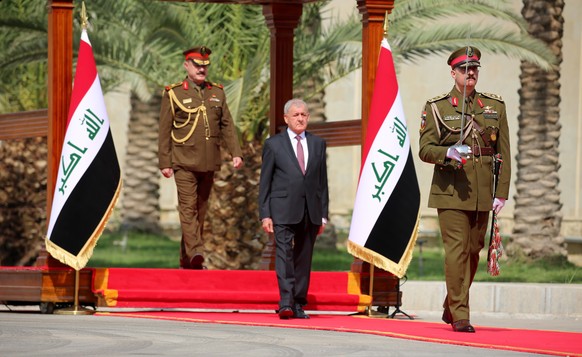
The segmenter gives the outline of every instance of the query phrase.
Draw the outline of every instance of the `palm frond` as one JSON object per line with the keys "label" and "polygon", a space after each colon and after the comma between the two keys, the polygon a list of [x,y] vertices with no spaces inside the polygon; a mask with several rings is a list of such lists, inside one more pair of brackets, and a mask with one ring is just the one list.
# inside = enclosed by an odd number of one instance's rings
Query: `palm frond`
{"label": "palm frond", "polygon": [[411,62],[435,53],[448,53],[457,48],[467,45],[467,33],[471,30],[470,44],[488,52],[500,54],[532,63],[546,70],[552,69],[556,60],[553,54],[543,42],[523,33],[509,30],[500,30],[486,25],[462,24],[440,24],[425,28],[417,29],[406,36],[392,40],[391,44],[393,45],[396,56],[405,62]]}
{"label": "palm frond", "polygon": [[314,18],[305,17],[296,32],[294,67],[294,83],[299,86],[308,79],[321,78],[316,82],[316,86],[311,93],[303,93],[305,100],[317,92],[321,92],[324,88],[341,78],[361,67],[361,26],[355,16],[341,22],[336,18],[329,18],[329,26],[324,29],[320,22],[327,12],[321,12],[322,7],[326,4],[315,4],[308,7],[307,15]]}
{"label": "palm frond", "polygon": [[264,71],[265,65],[268,61],[269,57],[268,49],[269,45],[268,37],[265,37],[254,58],[248,64],[245,70],[239,78],[230,82],[225,88],[231,113],[237,124],[243,124],[242,121],[243,114],[247,112],[252,104],[251,101],[257,89],[263,87],[264,83],[268,81],[268,77]]}
{"label": "palm frond", "polygon": [[519,14],[515,13],[507,0],[402,0],[396,2],[394,9],[389,17],[390,23],[389,32],[397,37],[406,34],[406,32],[417,27],[421,24],[427,27],[427,22],[442,21],[450,19],[447,23],[452,24],[456,22],[463,22],[474,20],[475,16],[482,18],[484,16],[490,20],[494,20],[505,24],[512,24],[518,28],[521,32],[526,32],[526,22]]}
{"label": "palm frond", "polygon": [[[269,75],[269,35],[260,6],[244,5],[128,0],[101,0],[88,3],[89,33],[103,86],[105,91],[119,84],[128,84],[141,100],[146,100],[164,85],[184,78],[182,50],[198,45],[206,45],[213,50],[209,79],[224,84],[235,120],[246,130],[259,130],[262,135],[267,119]],[[398,0],[390,17],[389,35],[396,62],[412,62],[435,53],[446,53],[469,42],[483,50],[534,63],[544,69],[551,69],[556,59],[543,43],[527,34],[525,22],[507,0]],[[358,17],[342,21],[331,18],[329,27],[324,27],[329,1],[305,4],[301,22],[295,34],[294,83],[297,88],[307,81],[315,84],[305,95],[310,96],[323,90],[330,84],[361,66],[361,26]],[[0,42],[4,48],[0,55],[0,86],[16,93],[25,93],[14,73],[33,75],[40,65],[46,71],[47,45],[47,18],[43,0],[0,1]],[[81,28],[79,22],[80,7],[76,7],[74,17],[74,50],[76,54]],[[13,103],[18,106],[30,104],[13,99],[18,96],[0,96],[0,103]]]}

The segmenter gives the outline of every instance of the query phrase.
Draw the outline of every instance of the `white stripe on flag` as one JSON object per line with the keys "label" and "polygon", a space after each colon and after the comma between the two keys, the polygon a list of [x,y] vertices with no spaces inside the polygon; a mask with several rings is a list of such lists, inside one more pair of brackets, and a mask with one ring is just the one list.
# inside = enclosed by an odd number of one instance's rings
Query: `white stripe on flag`
{"label": "white stripe on flag", "polygon": [[47,250],[53,257],[77,270],[81,269],[86,265],[118,199],[121,188],[121,174],[111,134],[109,122],[92,48],[86,30],[82,30],[79,52],[65,136],[63,143],[45,244]]}
{"label": "white stripe on flag", "polygon": [[75,111],[68,126],[63,145],[54,195],[48,232],[49,240],[56,219],[69,196],[99,151],[110,129],[109,122],[98,76]]}
{"label": "white stripe on flag", "polygon": [[350,231],[349,240],[362,246],[366,243],[372,229],[386,203],[390,197],[404,169],[410,148],[410,141],[407,130],[406,122],[399,92],[394,103],[377,134],[363,165],[356,196]]}
{"label": "white stripe on flag", "polygon": [[402,278],[411,260],[417,234],[419,215],[420,193],[412,159],[410,141],[390,47],[385,38],[382,42],[375,81],[365,142],[362,145],[364,156],[361,168],[348,241],[348,252],[360,259],[390,272]]}

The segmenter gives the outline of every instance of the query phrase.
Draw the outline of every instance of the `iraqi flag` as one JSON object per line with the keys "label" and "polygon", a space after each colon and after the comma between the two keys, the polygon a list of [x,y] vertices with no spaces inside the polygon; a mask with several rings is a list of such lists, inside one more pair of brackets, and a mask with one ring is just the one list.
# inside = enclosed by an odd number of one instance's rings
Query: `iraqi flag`
{"label": "iraqi flag", "polygon": [[117,201],[121,187],[120,169],[114,145],[101,87],[91,45],[86,30],[82,30],[77,65],[67,123],[65,138],[63,143],[46,240],[46,249],[53,257],[77,270],[82,269],[87,263]]}
{"label": "iraqi flag", "polygon": [[412,155],[407,125],[404,114],[391,49],[385,38],[380,51],[378,68],[376,75],[366,136],[363,148],[362,163],[348,241],[348,252],[360,259],[402,278],[405,274],[411,259],[417,236],[420,210],[420,192]]}

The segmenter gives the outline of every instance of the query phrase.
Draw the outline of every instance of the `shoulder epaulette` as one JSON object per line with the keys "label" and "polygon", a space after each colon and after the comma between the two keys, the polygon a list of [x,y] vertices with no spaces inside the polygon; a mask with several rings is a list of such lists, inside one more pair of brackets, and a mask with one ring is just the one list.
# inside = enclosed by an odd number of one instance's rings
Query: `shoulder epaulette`
{"label": "shoulder epaulette", "polygon": [[208,84],[213,87],[217,87],[221,89],[224,89],[224,86],[222,84],[211,82],[213,83],[209,82]]}
{"label": "shoulder epaulette", "polygon": [[171,89],[182,85],[183,81],[182,81],[175,83],[165,86],[165,90],[168,91]]}
{"label": "shoulder epaulette", "polygon": [[445,93],[440,95],[439,95],[428,100],[428,102],[435,102],[442,99],[447,98],[449,95],[449,93]]}
{"label": "shoulder epaulette", "polygon": [[481,95],[482,95],[489,98],[497,100],[501,102],[503,102],[503,100],[501,96],[495,94],[487,93],[481,93]]}

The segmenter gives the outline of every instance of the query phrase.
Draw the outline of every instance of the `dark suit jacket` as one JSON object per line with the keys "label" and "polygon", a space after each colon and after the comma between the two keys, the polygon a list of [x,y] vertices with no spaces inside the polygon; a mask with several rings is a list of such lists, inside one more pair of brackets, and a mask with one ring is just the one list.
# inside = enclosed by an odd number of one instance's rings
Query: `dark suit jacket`
{"label": "dark suit jacket", "polygon": [[270,217],[275,224],[297,224],[303,219],[306,205],[308,210],[310,221],[315,225],[322,225],[322,218],[328,219],[328,206],[329,198],[328,193],[326,159],[326,142],[321,138],[306,132],[306,137],[308,148],[308,156],[305,176],[301,171],[288,134],[286,129],[278,134],[266,140],[263,148],[259,192],[259,211],[261,219]]}

